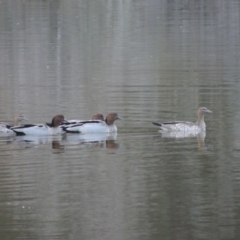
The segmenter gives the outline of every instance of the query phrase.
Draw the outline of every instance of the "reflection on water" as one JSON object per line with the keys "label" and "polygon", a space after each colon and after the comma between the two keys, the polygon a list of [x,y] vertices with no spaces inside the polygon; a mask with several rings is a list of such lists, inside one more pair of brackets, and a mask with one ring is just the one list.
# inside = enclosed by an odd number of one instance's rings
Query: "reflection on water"
{"label": "reflection on water", "polygon": [[26,135],[22,136],[16,136],[14,140],[13,139],[13,144],[15,148],[15,149],[20,148],[20,149],[29,148],[41,148],[42,145],[51,145],[52,143],[52,149],[59,149],[63,150],[64,148],[61,142],[65,137],[64,135],[48,136],[43,136],[29,135]]}
{"label": "reflection on water", "polygon": [[58,141],[54,141],[56,140],[52,141],[52,149],[61,150],[61,151],[54,152],[56,153],[60,153],[64,152],[64,145],[60,144],[60,142]]}
{"label": "reflection on water", "polygon": [[115,142],[117,139],[117,132],[113,133],[102,133],[80,134],[70,134],[64,135],[48,136],[44,136],[28,135],[11,137],[7,136],[8,137],[2,137],[0,142],[5,145],[6,144],[12,144],[16,150],[18,147],[19,149],[28,148],[32,147],[37,148],[41,147],[41,145],[47,145],[51,144],[53,149],[62,149],[60,150],[71,148],[87,147],[98,148],[96,147],[103,148],[108,148],[117,149],[119,146],[119,144]]}
{"label": "reflection on water", "polygon": [[[239,1],[230,0],[188,1],[89,1],[83,0],[61,1],[10,1],[0,1],[0,121],[10,122],[15,113],[20,112],[27,116],[30,122],[47,122],[54,115],[63,113],[66,119],[87,119],[95,113],[117,112],[124,119],[116,123],[118,130],[118,136],[69,134],[59,137],[20,137],[0,138],[0,239],[139,239],[239,239],[240,165],[240,134],[238,110],[240,106],[240,66]],[[206,136],[159,135],[151,122],[159,118],[162,122],[172,119],[194,119],[197,106],[208,106],[215,114],[208,117]]]}
{"label": "reflection on water", "polygon": [[87,147],[91,147],[96,148],[96,147],[103,148],[112,148],[117,149],[119,146],[119,144],[115,142],[117,139],[117,133],[115,132],[111,132],[113,133],[100,133],[80,134],[67,134],[68,146],[70,148],[83,146]]}
{"label": "reflection on water", "polygon": [[38,145],[52,143],[54,141],[58,141],[58,142],[65,138],[67,138],[63,135],[49,136],[45,136],[29,135],[25,135],[23,136],[16,136],[15,141],[18,142],[33,143],[31,144]]}
{"label": "reflection on water", "polygon": [[74,137],[79,139],[80,142],[84,142],[84,143],[88,142],[101,141],[112,140],[116,140],[117,138],[117,132],[114,132],[110,133],[99,133],[83,134],[75,134],[75,136]]}

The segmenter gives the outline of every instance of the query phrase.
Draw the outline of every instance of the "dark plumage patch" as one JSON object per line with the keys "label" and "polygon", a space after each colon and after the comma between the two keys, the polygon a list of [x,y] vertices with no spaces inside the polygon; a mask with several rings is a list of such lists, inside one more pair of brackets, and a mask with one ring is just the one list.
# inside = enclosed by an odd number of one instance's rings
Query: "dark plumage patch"
{"label": "dark plumage patch", "polygon": [[77,131],[70,131],[66,130],[67,133],[80,133],[82,132],[75,130]]}
{"label": "dark plumage patch", "polygon": [[62,130],[68,133],[79,133],[81,132],[77,130],[75,131],[68,131],[67,129],[68,127],[61,126]]}
{"label": "dark plumage patch", "polygon": [[27,135],[25,133],[16,131],[13,129],[13,130],[16,134],[18,136],[22,136]]}
{"label": "dark plumage patch", "polygon": [[60,124],[66,126],[76,124],[79,122],[64,122],[66,123],[62,123]]}
{"label": "dark plumage patch", "polygon": [[70,128],[75,127],[81,126],[88,123],[100,123],[100,121],[95,120],[97,121],[91,120],[87,120],[89,121],[84,121],[76,124],[72,124],[71,123]]}
{"label": "dark plumage patch", "polygon": [[174,121],[172,122],[166,122],[162,123],[152,122],[154,125],[158,126],[162,127],[160,126],[167,125],[171,125],[175,124],[182,123],[181,121]]}
{"label": "dark plumage patch", "polygon": [[49,127],[52,127],[52,124],[51,123],[47,123],[46,121],[46,125]]}
{"label": "dark plumage patch", "polygon": [[68,126],[72,127],[81,126],[84,124],[89,123],[100,123],[100,121],[98,120],[86,120],[88,121],[74,122],[69,122],[63,123],[60,125],[65,125],[63,126],[65,127],[61,126],[64,131]]}
{"label": "dark plumage patch", "polygon": [[67,127],[61,126],[61,129],[64,131],[66,131]]}
{"label": "dark plumage patch", "polygon": [[12,127],[11,130],[13,130],[16,134],[16,135],[20,136],[27,135],[25,133],[17,131],[19,129],[20,130],[24,128],[29,128],[30,127],[37,126],[33,124],[25,124],[25,125],[18,127]]}
{"label": "dark plumage patch", "polygon": [[174,122],[169,122],[161,123],[165,125],[169,124],[173,124],[186,123],[183,121],[172,121]]}
{"label": "dark plumage patch", "polygon": [[155,125],[158,126],[162,126],[162,124],[155,122],[151,122]]}
{"label": "dark plumage patch", "polygon": [[71,126],[66,126],[69,124],[64,124],[64,126],[61,126],[62,130],[66,131],[68,133],[81,133],[81,131],[75,130],[70,130],[72,131],[67,130],[67,128],[71,129],[75,127],[82,126],[85,124],[90,123],[101,123],[101,121],[97,120],[86,120],[88,121],[83,121],[76,124],[70,123],[69,125]]}
{"label": "dark plumage patch", "polygon": [[25,125],[18,127],[11,128],[14,130],[15,129],[30,128],[29,127],[37,126],[33,124],[25,124]]}
{"label": "dark plumage patch", "polygon": [[[79,126],[80,126],[87,123],[100,123],[100,122],[96,120],[97,121],[91,120],[87,120],[89,121],[84,121],[80,123],[79,122]],[[73,126],[78,126],[78,124],[77,124]]]}

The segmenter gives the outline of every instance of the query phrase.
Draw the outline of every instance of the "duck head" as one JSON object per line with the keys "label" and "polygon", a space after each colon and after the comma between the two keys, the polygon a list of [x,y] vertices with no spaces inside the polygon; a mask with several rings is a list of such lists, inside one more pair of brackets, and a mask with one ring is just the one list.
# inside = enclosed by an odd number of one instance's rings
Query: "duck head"
{"label": "duck head", "polygon": [[104,116],[102,114],[98,113],[94,115],[93,114],[92,120],[99,120],[104,121]]}
{"label": "duck head", "polygon": [[211,113],[213,112],[205,107],[200,107],[198,110],[198,115],[203,115],[207,113]]}
{"label": "duck head", "polygon": [[115,120],[121,120],[121,119],[120,115],[119,117],[117,113],[109,113],[106,118],[105,121],[107,125],[112,125],[113,124]]}
{"label": "duck head", "polygon": [[205,129],[204,116],[206,113],[212,113],[212,111],[211,111],[205,107],[200,107],[198,110],[198,118],[196,124],[202,128]]}
{"label": "duck head", "polygon": [[61,125],[62,123],[66,123],[68,121],[65,120],[63,115],[58,115],[54,116],[52,120],[52,125],[51,123],[52,127],[57,127]]}

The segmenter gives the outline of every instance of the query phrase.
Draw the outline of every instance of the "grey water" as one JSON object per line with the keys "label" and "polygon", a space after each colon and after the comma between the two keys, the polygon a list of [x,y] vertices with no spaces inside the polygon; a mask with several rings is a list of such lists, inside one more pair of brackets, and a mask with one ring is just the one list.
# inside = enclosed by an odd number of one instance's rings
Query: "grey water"
{"label": "grey water", "polygon": [[[117,112],[123,119],[116,122],[119,132],[110,138],[69,134],[56,137],[0,137],[0,239],[97,239],[102,240],[145,239],[240,239],[240,117],[240,2],[235,0],[149,1],[145,0],[131,1],[102,0],[98,1],[76,0],[68,1],[18,0],[1,0],[0,5],[0,121],[12,122],[15,113],[22,113],[28,117],[30,123],[48,123],[54,115],[61,113],[68,119],[90,119],[92,115],[98,112],[102,113]],[[206,136],[184,138],[161,135],[151,121],[185,120],[196,121],[196,113],[199,106],[205,106],[214,112],[205,117],[207,129]]]}

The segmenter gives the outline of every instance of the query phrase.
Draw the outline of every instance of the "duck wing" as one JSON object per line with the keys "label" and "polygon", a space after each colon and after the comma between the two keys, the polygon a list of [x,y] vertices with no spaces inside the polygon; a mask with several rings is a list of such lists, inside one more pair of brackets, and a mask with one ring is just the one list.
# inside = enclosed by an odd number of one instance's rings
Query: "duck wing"
{"label": "duck wing", "polygon": [[65,132],[78,133],[88,133],[101,132],[105,132],[106,123],[104,121],[98,120],[87,120],[89,121],[84,121],[78,124],[73,125],[69,127],[64,127],[63,130],[67,131]]}
{"label": "duck wing", "polygon": [[0,128],[5,128],[9,129],[14,126],[12,125],[7,123],[1,122],[0,124]]}
{"label": "duck wing", "polygon": [[34,133],[36,131],[45,127],[46,127],[46,125],[40,124],[25,124],[25,125],[17,127],[12,127],[11,130],[13,130],[16,134],[22,136],[20,135],[25,135]]}
{"label": "duck wing", "polygon": [[173,121],[171,122],[167,122],[161,123],[153,122],[153,124],[159,127],[160,127],[161,130],[166,131],[178,131],[183,130],[187,128],[191,128],[195,126],[195,124],[191,122],[183,121]]}

